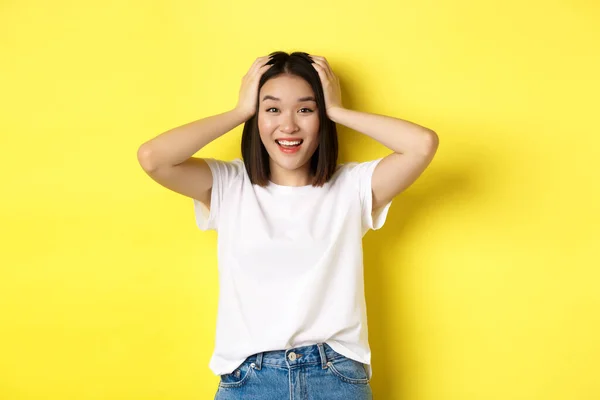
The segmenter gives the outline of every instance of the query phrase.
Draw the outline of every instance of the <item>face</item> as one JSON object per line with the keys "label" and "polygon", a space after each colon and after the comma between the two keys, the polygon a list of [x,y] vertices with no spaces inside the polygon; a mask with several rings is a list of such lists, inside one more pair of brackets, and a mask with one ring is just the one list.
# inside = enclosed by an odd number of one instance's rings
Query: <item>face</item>
{"label": "face", "polygon": [[301,168],[308,168],[310,159],[318,146],[319,117],[313,91],[310,85],[303,79],[297,76],[282,74],[267,81],[261,88],[259,97],[258,126],[262,141],[271,159],[271,168],[277,166],[286,170],[295,170]]}

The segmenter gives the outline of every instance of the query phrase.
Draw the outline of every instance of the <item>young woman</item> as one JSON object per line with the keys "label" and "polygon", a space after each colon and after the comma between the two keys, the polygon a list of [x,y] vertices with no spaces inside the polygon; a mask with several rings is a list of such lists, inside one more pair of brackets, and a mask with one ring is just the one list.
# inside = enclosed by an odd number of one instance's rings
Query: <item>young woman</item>
{"label": "young woman", "polygon": [[[433,130],[400,119],[343,108],[339,82],[325,58],[300,52],[274,52],[255,61],[243,79],[236,107],[232,110],[172,129],[144,143],[138,150],[138,160],[148,175],[159,184],[193,199],[197,227],[218,230],[219,296],[215,348],[208,367],[221,378],[215,399],[311,399],[371,399],[371,353],[369,347],[363,277],[362,237],[370,229],[379,229],[384,223],[392,199],[415,181],[430,163],[437,149],[438,137]],[[391,149],[391,155],[370,162],[337,164],[338,148],[336,122],[366,134]],[[244,122],[241,146],[242,159],[227,161],[192,157],[199,149]]]}

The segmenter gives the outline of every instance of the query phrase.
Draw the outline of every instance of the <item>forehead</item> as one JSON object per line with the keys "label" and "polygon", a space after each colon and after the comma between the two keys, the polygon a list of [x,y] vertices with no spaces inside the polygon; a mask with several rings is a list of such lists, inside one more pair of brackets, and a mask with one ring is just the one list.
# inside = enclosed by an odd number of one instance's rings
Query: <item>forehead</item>
{"label": "forehead", "polygon": [[296,97],[314,95],[312,88],[304,79],[294,75],[289,75],[283,74],[268,80],[261,88],[261,96],[267,95],[272,95],[283,100],[296,100]]}

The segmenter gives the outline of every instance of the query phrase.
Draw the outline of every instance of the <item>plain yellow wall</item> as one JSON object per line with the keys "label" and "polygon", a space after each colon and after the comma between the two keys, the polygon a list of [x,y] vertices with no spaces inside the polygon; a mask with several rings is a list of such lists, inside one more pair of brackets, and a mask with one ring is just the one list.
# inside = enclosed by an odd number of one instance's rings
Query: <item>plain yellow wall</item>
{"label": "plain yellow wall", "polygon": [[[600,398],[600,203],[599,176],[600,6],[593,1],[370,1],[351,4],[345,1],[257,2],[237,1],[71,2],[59,1],[0,2],[1,61],[0,66],[1,107],[0,400],[45,399],[177,400],[213,398],[219,380],[207,367],[213,348],[217,301],[216,234],[196,229],[191,200],[157,185],[140,168],[135,155],[139,144],[169,129],[235,107],[241,79],[255,58],[275,50],[303,51],[327,57],[341,81],[346,108],[395,116],[435,129],[441,139],[438,154],[421,178],[393,202],[385,228],[365,236],[366,293],[374,375],[372,385],[376,399],[445,400],[591,400]],[[386,155],[389,151],[366,136],[339,126],[342,161],[363,161]],[[197,154],[229,160],[238,157],[241,126]]]}

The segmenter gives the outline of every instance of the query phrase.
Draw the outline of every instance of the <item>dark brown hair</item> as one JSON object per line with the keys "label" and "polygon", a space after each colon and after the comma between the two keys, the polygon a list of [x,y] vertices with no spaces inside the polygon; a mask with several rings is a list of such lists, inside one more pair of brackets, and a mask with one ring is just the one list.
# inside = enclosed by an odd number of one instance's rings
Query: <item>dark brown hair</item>
{"label": "dark brown hair", "polygon": [[[323,89],[318,73],[312,65],[313,61],[307,53],[301,52],[294,52],[290,54],[278,50],[269,55],[271,57],[267,63],[272,65],[261,77],[258,88],[258,94],[263,85],[270,79],[282,74],[291,74],[304,79],[311,86],[314,93],[319,115],[319,144],[310,160],[310,174],[313,178],[312,186],[323,186],[333,175],[337,166],[338,150],[337,132],[335,123],[327,117]],[[257,94],[257,106],[255,114],[245,122],[242,135],[241,146],[242,157],[251,182],[264,187],[268,184],[270,176],[270,166],[269,155],[260,137],[258,126],[258,110],[260,102]]]}

